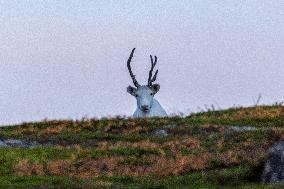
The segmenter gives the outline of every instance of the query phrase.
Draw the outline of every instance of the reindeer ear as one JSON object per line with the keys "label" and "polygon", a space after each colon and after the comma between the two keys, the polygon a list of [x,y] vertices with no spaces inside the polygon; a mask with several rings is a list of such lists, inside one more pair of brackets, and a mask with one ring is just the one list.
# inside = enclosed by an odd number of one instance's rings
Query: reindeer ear
{"label": "reindeer ear", "polygon": [[127,92],[134,96],[135,96],[135,94],[137,90],[136,88],[129,85],[127,88]]}
{"label": "reindeer ear", "polygon": [[153,84],[151,88],[152,88],[153,92],[156,93],[159,91],[160,87],[160,85],[158,84]]}

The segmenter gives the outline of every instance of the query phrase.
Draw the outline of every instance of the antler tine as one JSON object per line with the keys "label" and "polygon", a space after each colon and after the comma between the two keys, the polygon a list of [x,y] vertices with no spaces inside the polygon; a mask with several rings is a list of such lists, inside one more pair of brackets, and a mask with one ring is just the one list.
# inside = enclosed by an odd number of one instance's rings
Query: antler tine
{"label": "antler tine", "polygon": [[158,72],[158,70],[156,70],[156,71],[153,78],[152,77],[152,73],[155,66],[157,62],[157,58],[156,55],[154,61],[152,55],[150,55],[151,63],[151,68],[149,72],[148,85],[149,86],[153,85],[152,84],[152,81],[153,83],[156,79]]}
{"label": "antler tine", "polygon": [[140,86],[136,79],[135,80],[135,75],[133,73],[131,69],[131,65],[130,64],[133,57],[133,56],[135,49],[134,47],[131,52],[129,59],[128,57],[127,65],[130,75],[133,81],[133,84],[138,88]]}
{"label": "antler tine", "polygon": [[151,84],[156,80],[158,72],[158,70],[156,70],[156,71],[153,78],[151,80]]}

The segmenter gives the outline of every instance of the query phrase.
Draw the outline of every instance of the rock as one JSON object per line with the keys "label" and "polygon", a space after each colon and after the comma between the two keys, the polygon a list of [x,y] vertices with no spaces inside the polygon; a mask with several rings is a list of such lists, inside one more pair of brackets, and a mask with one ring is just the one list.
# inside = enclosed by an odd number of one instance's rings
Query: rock
{"label": "rock", "polygon": [[7,147],[7,145],[4,141],[0,140],[0,147]]}
{"label": "rock", "polygon": [[39,145],[38,143],[34,141],[32,142],[28,142],[20,140],[14,139],[6,139],[8,140],[4,140],[3,142],[6,146],[7,147],[28,147],[32,148],[37,146]]}
{"label": "rock", "polygon": [[170,135],[169,130],[172,129],[176,128],[177,126],[178,125],[170,124],[169,125],[165,125],[162,127],[158,129],[157,129],[150,133],[152,135],[160,137],[166,137]]}
{"label": "rock", "polygon": [[237,132],[252,131],[256,131],[257,129],[257,128],[250,126],[227,126],[227,128]]}
{"label": "rock", "polygon": [[266,161],[264,169],[261,180],[265,183],[273,183],[284,182],[284,141],[281,141],[273,146],[273,147],[269,149],[268,154],[268,160]]}
{"label": "rock", "polygon": [[30,142],[26,142],[27,147],[33,148],[36,147],[40,146],[40,144],[38,142],[34,141]]}
{"label": "rock", "polygon": [[3,141],[9,146],[21,146],[25,144],[22,142],[22,141],[14,139],[8,139]]}
{"label": "rock", "polygon": [[167,131],[163,129],[159,129],[159,130],[154,131],[154,133],[153,133],[155,136],[166,137],[169,135]]}

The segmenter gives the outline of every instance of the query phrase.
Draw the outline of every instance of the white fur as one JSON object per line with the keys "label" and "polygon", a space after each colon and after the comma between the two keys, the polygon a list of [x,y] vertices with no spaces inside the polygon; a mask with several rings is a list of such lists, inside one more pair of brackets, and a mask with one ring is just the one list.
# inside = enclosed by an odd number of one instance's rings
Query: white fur
{"label": "white fur", "polygon": [[[135,97],[137,101],[137,108],[133,115],[133,117],[163,117],[167,116],[167,113],[166,112],[159,103],[155,98],[154,100],[154,96],[158,91],[160,87],[158,84],[154,84],[154,85],[150,87],[145,85],[146,86],[140,86],[137,88],[129,86],[127,89],[128,93],[129,93]],[[143,106],[147,106],[148,107],[148,111],[143,111]]]}
{"label": "white fur", "polygon": [[133,117],[157,117],[155,116],[160,117],[166,117],[167,115],[166,111],[163,109],[159,102],[155,99],[153,99],[153,103],[151,108],[149,112],[146,113],[142,111],[137,107],[136,111],[134,112]]}

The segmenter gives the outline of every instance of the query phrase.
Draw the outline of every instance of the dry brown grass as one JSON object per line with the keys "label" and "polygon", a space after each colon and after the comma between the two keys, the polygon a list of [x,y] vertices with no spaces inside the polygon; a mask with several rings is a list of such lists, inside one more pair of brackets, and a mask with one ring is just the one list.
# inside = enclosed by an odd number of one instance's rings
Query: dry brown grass
{"label": "dry brown grass", "polygon": [[[145,164],[129,164],[123,163],[129,157],[123,156],[110,156],[95,158],[89,158],[78,159],[77,154],[72,154],[69,159],[49,161],[46,165],[41,165],[36,163],[32,163],[25,159],[20,160],[14,167],[14,172],[18,175],[22,176],[24,175],[28,176],[33,175],[46,175],[44,174],[59,176],[73,176],[81,178],[90,178],[104,175],[107,176],[121,175],[128,176],[141,176],[154,175],[161,177],[179,175],[192,171],[204,170],[211,167],[213,159],[217,160],[219,165],[227,166],[238,165],[245,162],[255,165],[259,165],[262,156],[264,156],[267,149],[265,148],[254,148],[253,143],[246,143],[244,142],[241,147],[235,149],[231,149],[224,152],[204,152],[196,155],[192,154],[184,155],[180,153],[172,154],[175,156],[168,156],[164,154],[156,155],[143,155],[137,158],[149,163]],[[199,141],[191,140],[186,140],[190,146],[200,147]],[[179,143],[176,141],[172,141],[170,145],[173,145],[173,152],[179,147],[174,146]],[[180,142],[184,142],[185,144],[185,140]],[[81,150],[81,147],[77,147]]]}
{"label": "dry brown grass", "polygon": [[195,149],[200,148],[201,144],[201,141],[199,139],[191,138],[193,137],[188,137],[181,142],[187,147],[191,149]]}
{"label": "dry brown grass", "polygon": [[225,130],[224,126],[216,125],[209,124],[206,124],[198,126],[204,130],[204,131],[211,132],[223,132]]}
{"label": "dry brown grass", "polygon": [[96,144],[98,150],[108,150],[115,149],[123,147],[134,148],[139,147],[143,149],[157,149],[161,146],[157,143],[155,143],[148,140],[143,141],[135,142],[119,141],[115,142],[101,141]]}
{"label": "dry brown grass", "polygon": [[67,160],[54,160],[56,161],[52,161],[47,164],[47,170],[50,175],[54,175],[58,176],[63,175],[68,175],[70,171],[70,168],[71,162]]}
{"label": "dry brown grass", "polygon": [[241,109],[237,111],[236,112],[233,116],[236,119],[252,118],[257,119],[272,118],[276,118],[281,116],[282,114],[283,116],[283,108],[281,107],[268,108],[260,106],[258,106],[252,109]]}
{"label": "dry brown grass", "polygon": [[107,141],[99,141],[98,143],[97,141],[96,147],[97,145],[97,149],[102,150],[108,150],[111,144]]}
{"label": "dry brown grass", "polygon": [[130,143],[132,142],[119,141],[115,143],[116,144],[110,146],[110,150],[111,149],[122,147],[126,147],[133,148],[139,147],[145,149],[154,149],[159,148],[159,144],[148,141],[150,140],[146,140],[144,141],[134,142]]}
{"label": "dry brown grass", "polygon": [[75,173],[74,171],[74,176],[77,176],[81,178],[89,178],[98,176],[103,175],[109,176],[113,176],[114,174],[115,169],[119,166],[117,165],[124,160],[125,160],[125,157],[115,156],[117,157],[106,157],[95,159],[88,158],[84,159],[77,163],[78,167],[76,171]]}
{"label": "dry brown grass", "polygon": [[147,168],[146,170],[147,170],[146,174],[153,174],[161,177],[166,176],[178,175],[191,171],[204,169],[210,166],[210,157],[213,156],[209,153],[203,153],[205,154],[197,155],[192,155],[184,156],[178,155],[174,158],[170,158],[165,156],[161,157],[154,157],[153,155],[152,159],[153,165]]}
{"label": "dry brown grass", "polygon": [[143,127],[136,124],[138,123],[133,120],[129,120],[127,123],[122,121],[118,121],[111,120],[113,121],[110,121],[103,126],[102,127],[104,132],[108,132],[118,134],[122,134],[124,135],[136,133],[141,133],[146,132],[150,129],[147,127]]}
{"label": "dry brown grass", "polygon": [[44,169],[42,165],[36,163],[32,163],[25,159],[21,159],[23,160],[19,160],[17,164],[14,167],[14,171],[16,175],[20,176],[24,176],[39,175],[44,175]]}
{"label": "dry brown grass", "polygon": [[166,142],[162,145],[161,146],[162,148],[166,148],[170,149],[173,154],[180,154],[181,150],[181,149],[185,148],[190,150],[194,149],[198,149],[201,148],[201,141],[192,137],[188,137],[182,140],[171,140],[167,142]]}
{"label": "dry brown grass", "polygon": [[236,151],[228,150],[228,151],[221,153],[217,153],[215,157],[220,163],[221,164],[226,166],[238,164],[241,162],[239,158],[237,157],[239,157]]}
{"label": "dry brown grass", "polygon": [[62,123],[52,127],[48,127],[44,129],[42,129],[39,131],[38,132],[39,135],[48,135],[48,136],[62,133],[63,131],[73,133],[78,133],[82,130],[81,129],[80,127],[70,127],[70,123],[68,122],[64,122]]}
{"label": "dry brown grass", "polygon": [[34,163],[30,163],[27,159],[20,160],[14,168],[15,173],[20,176],[42,175],[69,176],[73,176],[83,178],[90,178],[99,176],[103,175],[108,176],[118,175],[131,176],[145,176],[151,174],[159,176],[164,176],[177,175],[185,173],[189,171],[196,170],[200,170],[208,167],[209,163],[210,154],[204,154],[197,156],[193,155],[185,156],[178,156],[174,159],[165,156],[159,157],[152,155],[141,157],[152,162],[150,165],[131,165],[121,164],[127,158],[120,156],[97,158],[99,159],[86,158],[76,163],[70,160],[56,160],[48,162],[46,166]]}

